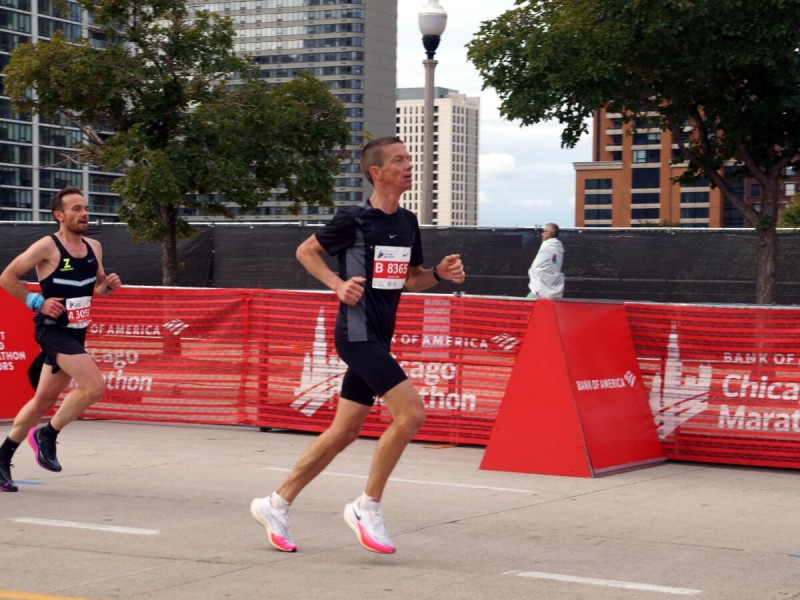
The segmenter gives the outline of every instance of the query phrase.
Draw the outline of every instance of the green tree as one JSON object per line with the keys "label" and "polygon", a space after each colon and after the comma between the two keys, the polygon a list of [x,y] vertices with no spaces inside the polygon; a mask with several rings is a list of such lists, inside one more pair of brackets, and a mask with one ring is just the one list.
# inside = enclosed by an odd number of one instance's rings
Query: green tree
{"label": "green tree", "polygon": [[[495,88],[501,99],[502,115],[528,125],[556,118],[563,124],[562,145],[571,148],[587,130],[587,121],[595,109],[605,106],[631,120],[655,112],[663,130],[671,131],[679,145],[675,162],[689,162],[681,181],[688,183],[706,175],[758,233],[756,303],[773,303],[778,253],[776,229],[781,179],[787,167],[800,165],[800,0],[725,0],[581,0],[517,1],[517,7],[484,24],[469,47],[469,58],[479,70],[485,86]],[[763,188],[760,210],[746,204],[730,180],[752,176]],[[734,167],[726,179],[724,167]]]}
{"label": "green tree", "polygon": [[[179,216],[181,209],[199,209],[211,215],[228,215],[228,208],[216,199],[220,193],[247,213],[275,189],[281,190],[295,212],[305,203],[332,206],[333,176],[338,170],[338,151],[350,138],[342,106],[318,79],[304,75],[274,89],[251,74],[250,65],[233,52],[234,31],[230,20],[204,10],[191,15],[183,0],[154,0],[148,3],[113,0],[79,0],[79,4],[94,16],[93,38],[70,43],[57,32],[50,41],[18,46],[5,70],[5,89],[17,111],[41,114],[47,120],[65,119],[85,133],[81,159],[124,174],[112,187],[124,199],[119,213],[137,239],[162,243],[162,284],[178,284],[177,239],[194,234],[189,224]],[[234,77],[241,85],[228,85]]]}
{"label": "green tree", "polygon": [[800,228],[800,193],[795,194],[790,202],[781,212],[778,225],[779,227],[792,228]]}

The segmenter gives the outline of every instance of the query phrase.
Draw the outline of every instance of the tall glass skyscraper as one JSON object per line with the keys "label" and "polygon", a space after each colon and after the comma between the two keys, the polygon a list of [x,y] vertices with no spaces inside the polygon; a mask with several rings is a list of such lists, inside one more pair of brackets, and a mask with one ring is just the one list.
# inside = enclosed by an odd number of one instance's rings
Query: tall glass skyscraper
{"label": "tall glass skyscraper", "polygon": [[[115,174],[104,173],[82,165],[77,160],[75,147],[81,142],[81,132],[65,123],[48,123],[35,116],[17,114],[12,109],[10,99],[4,94],[3,77],[0,77],[0,220],[22,221],[51,220],[49,205],[54,192],[67,185],[79,185],[86,193],[92,220],[118,221],[119,198],[109,190]],[[72,1],[58,2],[51,0],[0,0],[0,69],[8,64],[11,51],[21,44],[49,39],[57,30],[63,31],[65,39],[75,40],[85,35],[92,35],[89,22],[77,3]]]}
{"label": "tall glass skyscraper", "polygon": [[[309,71],[325,82],[344,105],[351,134],[347,160],[342,162],[333,199],[337,206],[356,203],[369,193],[359,171],[360,150],[366,139],[395,134],[395,108],[397,0],[249,0],[224,2],[188,1],[190,8],[210,10],[231,17],[236,30],[236,50],[256,63],[261,77],[275,83],[287,82],[300,71]],[[74,149],[82,137],[78,129],[64,124],[43,123],[37,118],[13,113],[8,96],[4,96],[0,77],[0,220],[50,220],[49,203],[54,192],[66,185],[80,185],[87,194],[93,219],[116,220],[120,199],[109,191],[115,174],[99,172],[77,163]],[[48,39],[59,28],[69,40],[92,34],[89,19],[75,2],[65,0],[66,11],[52,0],[0,0],[0,68],[8,63],[10,51],[23,43]],[[300,216],[288,214],[288,203],[276,191],[251,215],[240,215],[247,220],[309,221],[314,222],[329,220],[336,209],[308,206]],[[211,219],[202,215],[185,215],[195,220]]]}
{"label": "tall glass skyscraper", "polygon": [[[360,149],[368,139],[395,134],[396,39],[397,35],[397,0],[246,0],[242,1],[193,1],[188,4],[195,9],[206,9],[232,18],[237,35],[234,46],[239,54],[247,57],[257,65],[259,76],[275,84],[286,82],[302,71],[309,72],[328,84],[331,91],[344,105],[351,136],[347,149],[348,158],[341,163],[333,200],[337,206],[353,205],[369,194],[368,184],[360,175]],[[323,222],[330,219],[336,208],[305,207],[300,215],[288,214],[289,203],[277,191],[251,215],[241,215],[251,220]]]}

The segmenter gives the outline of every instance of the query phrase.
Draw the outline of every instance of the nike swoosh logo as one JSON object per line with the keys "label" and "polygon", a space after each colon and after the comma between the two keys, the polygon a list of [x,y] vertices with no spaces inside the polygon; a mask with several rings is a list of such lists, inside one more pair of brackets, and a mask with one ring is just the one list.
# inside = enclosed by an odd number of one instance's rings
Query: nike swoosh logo
{"label": "nike swoosh logo", "polygon": [[359,521],[361,520],[361,516],[357,511],[355,506],[353,506],[353,512],[355,516],[357,521]]}
{"label": "nike swoosh logo", "polygon": [[397,237],[397,234],[392,235],[391,233],[389,236],[390,239],[395,239],[393,238]]}
{"label": "nike swoosh logo", "polygon": [[94,259],[90,259],[86,262],[89,263],[95,262],[94,261]]}

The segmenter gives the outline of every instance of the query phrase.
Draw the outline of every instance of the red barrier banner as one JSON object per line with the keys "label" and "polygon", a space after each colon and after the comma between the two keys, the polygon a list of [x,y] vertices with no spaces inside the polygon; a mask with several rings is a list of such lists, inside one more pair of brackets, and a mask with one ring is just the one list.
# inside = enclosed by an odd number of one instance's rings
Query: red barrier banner
{"label": "red barrier banner", "polygon": [[94,298],[86,346],[103,373],[106,389],[103,399],[84,414],[90,418],[127,419],[155,421],[225,424],[246,422],[243,403],[246,396],[255,392],[258,382],[254,368],[258,356],[250,341],[247,313],[252,293],[247,290],[214,290],[146,288],[123,287],[110,296]]}
{"label": "red barrier banner", "polygon": [[[107,297],[96,298],[86,347],[103,371],[106,387],[105,397],[85,413],[85,417],[222,424],[241,423],[269,427],[321,432],[329,423],[334,413],[345,365],[337,358],[331,333],[339,303],[332,293],[269,290],[124,288]],[[454,443],[486,444],[534,304],[512,300],[405,294],[401,303],[392,351],[418,389],[427,408],[427,420],[416,439]],[[391,420],[388,409],[379,399],[363,430],[364,435],[379,436]]]}
{"label": "red barrier banner", "polygon": [[22,303],[7,293],[0,291],[0,351],[0,402],[0,419],[13,419],[18,411],[33,395],[27,376],[27,370],[31,361],[38,355],[39,348],[34,340],[33,313]]}
{"label": "red barrier banner", "polygon": [[[400,305],[392,351],[418,390],[426,407],[426,421],[416,439],[457,443],[485,443],[488,438],[519,348],[532,307],[532,303],[439,295],[421,295],[405,294]],[[319,431],[327,427],[334,414],[340,386],[346,367],[335,353],[332,330],[339,304],[332,294],[320,293],[273,291],[254,296],[250,316],[254,336],[258,337],[260,381],[253,423],[267,427]],[[379,436],[391,420],[388,409],[379,398],[362,431],[364,435]]]}
{"label": "red barrier banner", "polygon": [[[87,345],[105,377],[106,395],[84,415],[89,418],[252,425],[321,432],[333,417],[344,367],[335,352],[331,333],[338,305],[331,293],[238,289],[139,288],[125,286],[110,296],[95,298]],[[644,384],[663,450],[668,458],[725,463],[800,468],[800,350],[795,348],[800,330],[800,310],[785,308],[686,306],[628,303],[624,308],[639,367],[630,374]],[[405,294],[400,306],[393,351],[424,398],[428,419],[416,439],[454,443],[488,444],[512,372],[531,368],[516,361],[535,303],[518,299],[465,297],[428,294]],[[30,313],[21,302],[2,292],[0,331],[0,418],[12,418],[31,395],[26,376],[27,366],[37,353]],[[575,394],[598,378],[590,373],[610,357],[607,351],[583,342],[568,352],[585,350],[580,369],[568,368],[568,384]],[[365,435],[379,436],[391,417],[380,400],[364,426]],[[591,430],[601,439],[613,426]],[[605,423],[601,404],[592,418]],[[558,323],[580,323],[580,314]]]}
{"label": "red barrier banner", "polygon": [[800,310],[787,308],[675,306],[630,303],[626,309],[642,375],[649,392],[649,400],[661,442],[668,458],[718,463],[800,468],[800,335]]}

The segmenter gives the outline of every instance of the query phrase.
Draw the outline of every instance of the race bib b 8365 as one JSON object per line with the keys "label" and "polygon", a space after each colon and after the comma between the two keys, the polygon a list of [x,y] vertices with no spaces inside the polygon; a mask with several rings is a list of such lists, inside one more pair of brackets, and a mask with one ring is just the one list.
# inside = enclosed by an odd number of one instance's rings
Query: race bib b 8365
{"label": "race bib b 8365", "polygon": [[376,289],[402,289],[408,274],[408,269],[411,252],[411,248],[407,247],[387,246],[376,246],[373,263],[372,283],[372,287]]}

